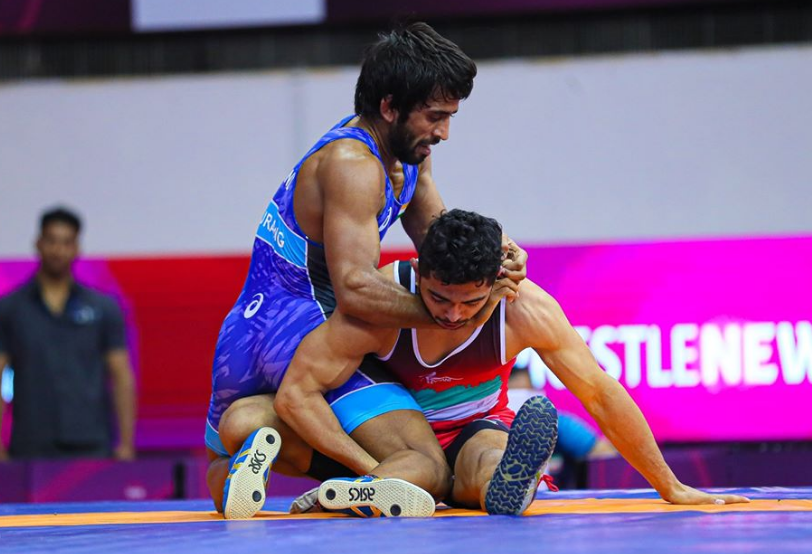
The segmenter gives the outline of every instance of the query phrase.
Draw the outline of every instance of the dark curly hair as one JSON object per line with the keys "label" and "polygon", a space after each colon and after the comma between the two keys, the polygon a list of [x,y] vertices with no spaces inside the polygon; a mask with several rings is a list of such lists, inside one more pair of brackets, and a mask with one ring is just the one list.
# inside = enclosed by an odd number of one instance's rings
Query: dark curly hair
{"label": "dark curly hair", "polygon": [[465,99],[470,95],[477,70],[475,63],[454,43],[440,35],[426,23],[415,22],[379,35],[379,40],[370,46],[365,53],[355,92],[355,114],[374,119],[380,117],[380,102],[388,95],[392,95],[392,107],[398,111],[401,122],[406,120],[409,114],[416,106],[425,104],[438,92],[446,99]]}
{"label": "dark curly hair", "polygon": [[492,284],[496,279],[501,266],[502,256],[502,228],[496,220],[468,211],[456,209],[444,213],[432,222],[419,251],[418,266],[419,274],[424,277],[431,275],[446,284],[460,284],[472,282],[485,282]]}

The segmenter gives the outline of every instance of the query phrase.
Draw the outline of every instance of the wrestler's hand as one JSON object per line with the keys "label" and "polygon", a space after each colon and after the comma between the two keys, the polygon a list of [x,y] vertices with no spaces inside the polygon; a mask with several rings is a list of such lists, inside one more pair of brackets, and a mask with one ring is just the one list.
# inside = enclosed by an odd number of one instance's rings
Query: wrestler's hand
{"label": "wrestler's hand", "polygon": [[738,495],[724,494],[712,494],[706,493],[680,483],[675,489],[667,494],[663,494],[663,499],[673,504],[688,505],[697,505],[714,504],[719,505],[724,504],[747,503],[751,501],[746,497]]}
{"label": "wrestler's hand", "polygon": [[500,275],[494,283],[490,296],[486,303],[480,310],[475,317],[469,321],[469,325],[479,326],[485,323],[491,316],[493,312],[499,305],[500,301],[505,297],[509,303],[515,300],[518,296],[519,283],[507,277],[502,277],[504,270],[500,270]]}
{"label": "wrestler's hand", "polygon": [[502,240],[503,259],[502,266],[503,272],[499,275],[506,277],[517,284],[526,278],[527,274],[527,269],[526,267],[528,256],[527,252],[519,246],[511,239],[503,233]]}

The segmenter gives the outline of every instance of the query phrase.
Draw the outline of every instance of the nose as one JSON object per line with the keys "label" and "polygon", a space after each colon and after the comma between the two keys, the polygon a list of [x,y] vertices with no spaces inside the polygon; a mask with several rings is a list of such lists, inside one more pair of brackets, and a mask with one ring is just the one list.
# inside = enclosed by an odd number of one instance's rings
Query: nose
{"label": "nose", "polygon": [[462,312],[460,306],[455,306],[448,309],[445,315],[446,320],[452,323],[456,323],[462,319]]}
{"label": "nose", "polygon": [[448,140],[449,136],[450,128],[450,118],[445,118],[440,121],[435,128],[433,135],[443,141]]}

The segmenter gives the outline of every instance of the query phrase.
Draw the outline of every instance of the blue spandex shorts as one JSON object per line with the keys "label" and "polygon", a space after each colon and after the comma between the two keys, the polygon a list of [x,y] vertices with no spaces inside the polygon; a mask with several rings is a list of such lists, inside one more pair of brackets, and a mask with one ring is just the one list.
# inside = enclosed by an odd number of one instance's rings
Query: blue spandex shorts
{"label": "blue spandex shorts", "polygon": [[[266,290],[245,291],[224,321],[217,343],[212,378],[212,391],[205,436],[207,447],[223,456],[229,455],[219,438],[218,427],[223,413],[236,400],[255,395],[275,393],[299,344],[304,336],[324,321],[324,315],[316,301],[281,292],[270,284]],[[405,388],[391,377],[374,358],[368,357],[344,385],[326,394],[325,398],[333,409],[344,430],[348,434],[367,420],[391,411],[404,409],[420,411],[419,406]]]}

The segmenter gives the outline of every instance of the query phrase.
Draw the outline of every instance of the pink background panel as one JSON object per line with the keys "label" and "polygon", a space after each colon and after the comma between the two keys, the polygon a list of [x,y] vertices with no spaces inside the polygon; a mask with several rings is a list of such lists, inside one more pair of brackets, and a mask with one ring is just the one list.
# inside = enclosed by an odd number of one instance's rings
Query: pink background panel
{"label": "pink background panel", "polygon": [[[671,368],[670,330],[676,324],[738,324],[785,321],[794,324],[812,319],[812,238],[773,238],[769,239],[737,239],[529,248],[528,276],[558,299],[573,324],[594,329],[602,325],[656,325],[662,330],[662,367]],[[812,439],[812,421],[806,408],[812,404],[810,374],[800,385],[787,385],[780,376],[773,385],[706,386],[650,388],[645,378],[646,362],[642,353],[643,379],[630,393],[645,414],[657,438],[664,441]],[[584,415],[585,411],[570,393],[547,386],[545,391],[560,408]],[[623,345],[617,344],[611,347],[623,360]],[[778,363],[776,340],[771,343],[775,351],[769,362]],[[698,370],[698,362],[687,366]],[[697,347],[696,340],[687,344]]]}

